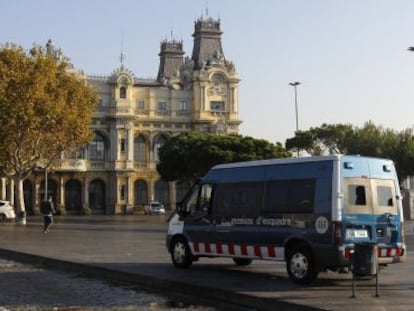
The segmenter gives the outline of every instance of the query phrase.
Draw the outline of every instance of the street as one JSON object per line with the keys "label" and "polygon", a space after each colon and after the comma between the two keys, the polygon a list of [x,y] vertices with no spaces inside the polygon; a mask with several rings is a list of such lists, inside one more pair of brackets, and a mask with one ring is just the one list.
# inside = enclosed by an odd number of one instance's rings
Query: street
{"label": "street", "polygon": [[[322,273],[315,283],[307,287],[298,286],[289,281],[284,262],[254,261],[250,267],[236,267],[230,259],[220,258],[213,259],[202,258],[189,269],[183,270],[174,268],[165,247],[166,217],[160,216],[126,216],[87,216],[57,217],[50,233],[45,235],[41,233],[41,218],[29,217],[26,226],[14,224],[5,224],[0,226],[1,241],[0,256],[11,256],[65,271],[76,271],[81,267],[93,267],[95,275],[124,281],[151,289],[151,292],[187,295],[192,297],[201,305],[214,305],[218,301],[225,301],[230,304],[254,308],[260,310],[274,310],[275,306],[288,310],[348,310],[351,303],[353,310],[411,310],[414,303],[413,259],[414,253],[409,251],[407,263],[391,265],[379,273],[379,282],[380,298],[375,297],[375,281],[357,281],[356,298],[351,298],[351,274]],[[406,222],[406,238],[409,249],[413,249],[413,222]]]}

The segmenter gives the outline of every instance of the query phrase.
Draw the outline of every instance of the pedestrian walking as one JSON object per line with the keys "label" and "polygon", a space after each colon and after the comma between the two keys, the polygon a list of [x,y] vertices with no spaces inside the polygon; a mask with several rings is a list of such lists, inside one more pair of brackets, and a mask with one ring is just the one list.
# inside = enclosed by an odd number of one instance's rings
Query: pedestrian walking
{"label": "pedestrian walking", "polygon": [[41,204],[41,212],[43,216],[44,220],[43,234],[44,233],[45,234],[49,232],[49,229],[53,222],[53,215],[55,214],[55,210],[52,198],[50,197],[47,201],[43,201]]}

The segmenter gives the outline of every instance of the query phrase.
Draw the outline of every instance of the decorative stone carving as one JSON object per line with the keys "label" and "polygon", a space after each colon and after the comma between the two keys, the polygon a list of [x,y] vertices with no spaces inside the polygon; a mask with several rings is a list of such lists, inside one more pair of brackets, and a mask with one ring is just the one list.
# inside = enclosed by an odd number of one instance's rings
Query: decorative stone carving
{"label": "decorative stone carving", "polygon": [[192,76],[194,68],[194,61],[186,57],[185,60],[184,64],[180,67],[180,70],[179,75],[181,83],[184,89],[191,89],[192,85]]}

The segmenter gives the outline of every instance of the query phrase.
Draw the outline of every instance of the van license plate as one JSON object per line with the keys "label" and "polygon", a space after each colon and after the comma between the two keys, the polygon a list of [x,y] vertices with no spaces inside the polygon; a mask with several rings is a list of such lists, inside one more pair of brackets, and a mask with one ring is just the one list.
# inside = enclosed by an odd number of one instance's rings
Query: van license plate
{"label": "van license plate", "polygon": [[368,236],[367,230],[363,229],[347,229],[346,233],[346,237],[349,238],[367,238]]}

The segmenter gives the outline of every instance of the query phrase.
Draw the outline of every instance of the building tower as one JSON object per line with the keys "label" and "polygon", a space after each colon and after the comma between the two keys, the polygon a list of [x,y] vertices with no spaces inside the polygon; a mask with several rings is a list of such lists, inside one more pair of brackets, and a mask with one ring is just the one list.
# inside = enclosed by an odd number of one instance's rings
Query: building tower
{"label": "building tower", "polygon": [[159,70],[157,77],[157,81],[163,84],[172,78],[178,76],[179,69],[183,62],[183,56],[184,54],[182,41],[171,40],[171,41],[164,40],[161,44],[161,50],[159,54],[160,58]]}
{"label": "building tower", "polygon": [[206,19],[200,18],[195,23],[195,29],[193,34],[194,42],[191,60],[187,59],[182,68],[181,73],[181,80],[184,88],[190,84],[193,92],[193,101],[194,105],[193,109],[194,129],[201,131],[219,134],[238,133],[238,128],[241,122],[238,118],[238,86],[239,80],[233,63],[225,58],[223,51],[221,40],[222,33],[220,27],[220,21],[210,18]]}

